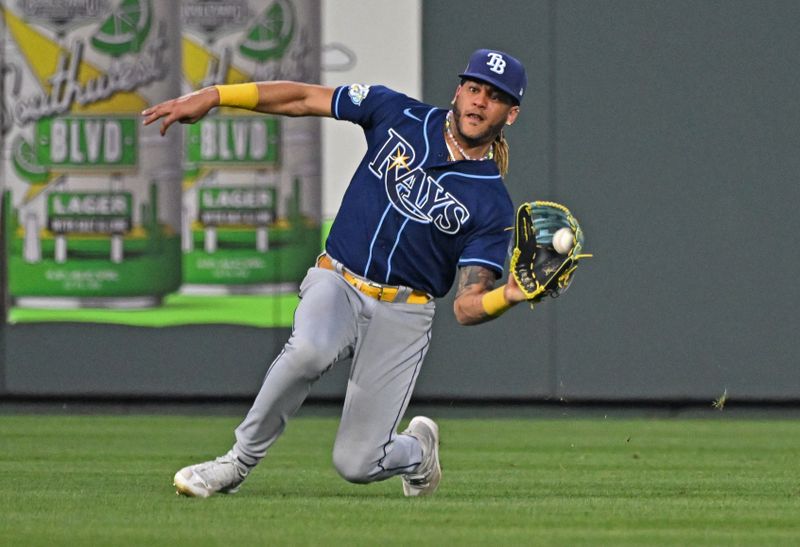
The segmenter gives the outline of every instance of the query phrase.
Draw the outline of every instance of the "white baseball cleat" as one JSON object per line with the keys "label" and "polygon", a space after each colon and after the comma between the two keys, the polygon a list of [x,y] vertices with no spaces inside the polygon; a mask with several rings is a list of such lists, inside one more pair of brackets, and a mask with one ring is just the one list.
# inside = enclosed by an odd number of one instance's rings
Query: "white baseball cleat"
{"label": "white baseball cleat", "polygon": [[427,417],[417,416],[412,419],[408,427],[403,434],[415,437],[421,443],[423,460],[413,473],[405,474],[401,476],[403,483],[403,490],[406,497],[432,495],[438,487],[442,474],[439,459],[439,433],[437,424]]}
{"label": "white baseball cleat", "polygon": [[218,492],[228,494],[236,493],[249,472],[247,467],[241,464],[233,452],[229,451],[228,453],[214,460],[186,467],[176,473],[173,484],[176,488],[176,493],[192,497],[199,497],[206,498]]}

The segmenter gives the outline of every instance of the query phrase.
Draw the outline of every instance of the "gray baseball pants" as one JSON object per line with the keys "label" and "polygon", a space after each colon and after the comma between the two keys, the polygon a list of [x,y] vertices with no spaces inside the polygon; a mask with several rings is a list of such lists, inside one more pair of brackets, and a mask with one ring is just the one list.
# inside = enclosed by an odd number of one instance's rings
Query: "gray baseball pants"
{"label": "gray baseball pants", "polygon": [[396,433],[407,406],[430,342],[435,303],[419,304],[381,302],[360,292],[335,271],[312,267],[300,286],[300,301],[295,313],[292,335],[268,370],[260,390],[248,414],[235,431],[236,442],[233,450],[243,464],[253,467],[260,461],[283,431],[289,418],[299,409],[314,383],[339,360],[353,357],[341,419],[333,451],[334,466],[342,477],[351,482],[364,483],[383,480],[395,475],[413,471],[421,461],[422,453],[419,442],[413,437]]}

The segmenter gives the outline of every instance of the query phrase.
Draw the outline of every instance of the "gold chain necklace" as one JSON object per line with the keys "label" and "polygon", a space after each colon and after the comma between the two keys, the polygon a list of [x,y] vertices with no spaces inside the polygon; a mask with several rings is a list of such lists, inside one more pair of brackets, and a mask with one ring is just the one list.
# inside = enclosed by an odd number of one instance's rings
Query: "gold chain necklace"
{"label": "gold chain necklace", "polygon": [[471,161],[478,161],[482,160],[493,159],[494,151],[493,143],[489,148],[486,154],[481,158],[474,158],[468,155],[460,145],[453,135],[451,128],[451,121],[452,111],[447,111],[445,128],[448,136],[464,159]]}

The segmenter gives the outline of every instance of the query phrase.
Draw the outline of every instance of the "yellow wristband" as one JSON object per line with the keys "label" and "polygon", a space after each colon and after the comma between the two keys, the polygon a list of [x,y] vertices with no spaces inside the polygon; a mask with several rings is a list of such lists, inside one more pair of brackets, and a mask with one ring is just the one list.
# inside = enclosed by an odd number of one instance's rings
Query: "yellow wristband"
{"label": "yellow wristband", "polygon": [[214,87],[218,90],[220,100],[219,105],[252,109],[258,105],[259,99],[259,91],[256,83],[243,83],[245,84],[222,85],[217,85]]}
{"label": "yellow wristband", "polygon": [[504,287],[502,286],[484,294],[482,298],[482,305],[485,312],[490,316],[498,316],[510,308],[510,304],[506,299],[504,293]]}

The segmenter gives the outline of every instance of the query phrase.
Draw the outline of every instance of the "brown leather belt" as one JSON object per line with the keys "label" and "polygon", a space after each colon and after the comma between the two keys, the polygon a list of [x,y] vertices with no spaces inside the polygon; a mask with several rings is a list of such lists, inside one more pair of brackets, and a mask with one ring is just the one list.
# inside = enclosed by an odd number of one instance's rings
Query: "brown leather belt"
{"label": "brown leather belt", "polygon": [[401,303],[418,304],[427,304],[432,298],[430,295],[422,291],[410,289],[404,287],[379,284],[359,277],[353,274],[346,269],[342,267],[340,272],[336,267],[328,255],[324,254],[317,259],[317,267],[334,271],[338,271],[348,283],[361,292],[370,297],[380,301]]}

